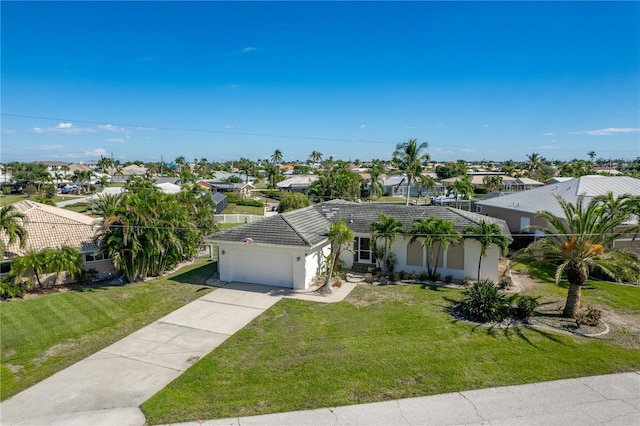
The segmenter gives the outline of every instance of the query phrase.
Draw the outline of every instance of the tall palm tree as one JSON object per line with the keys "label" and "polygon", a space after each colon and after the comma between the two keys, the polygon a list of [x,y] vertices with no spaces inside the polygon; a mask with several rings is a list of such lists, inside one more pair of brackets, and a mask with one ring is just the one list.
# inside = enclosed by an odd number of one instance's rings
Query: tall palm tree
{"label": "tall palm tree", "polygon": [[555,280],[557,285],[564,274],[568,278],[569,288],[563,313],[564,317],[575,318],[579,312],[581,301],[581,290],[591,270],[597,270],[614,279],[621,279],[622,274],[631,274],[636,280],[640,278],[640,268],[637,255],[630,252],[612,248],[613,242],[622,236],[640,229],[638,225],[624,229],[620,228],[625,219],[625,215],[616,213],[606,205],[606,198],[598,197],[592,199],[589,203],[585,203],[585,195],[580,195],[575,204],[566,201],[559,196],[556,197],[563,213],[562,219],[548,211],[538,212],[538,216],[547,222],[548,227],[532,226],[530,227],[545,232],[548,236],[537,241],[517,253],[517,259],[541,259],[533,263],[549,264],[556,267]]}
{"label": "tall palm tree", "polygon": [[593,162],[593,160],[594,160],[596,156],[596,152],[592,150],[587,153],[587,154],[589,157],[591,162]]}
{"label": "tall palm tree", "polygon": [[281,162],[283,158],[282,153],[279,149],[276,149],[272,155],[271,156],[271,162],[275,164],[277,164]]}
{"label": "tall palm tree", "polygon": [[391,269],[389,263],[389,254],[392,250],[393,244],[398,233],[402,232],[404,228],[403,224],[393,216],[387,215],[381,212],[379,215],[379,220],[371,223],[370,228],[372,234],[374,245],[377,245],[378,239],[383,239],[383,250],[384,248],[383,264],[387,270]]}
{"label": "tall palm tree", "polygon": [[480,280],[481,266],[482,259],[486,256],[491,246],[496,245],[500,248],[502,253],[506,253],[509,244],[509,240],[503,232],[501,227],[498,224],[487,222],[483,220],[476,225],[469,225],[464,229],[465,237],[474,239],[479,242],[481,247],[478,265],[478,274],[477,279]]}
{"label": "tall palm tree", "polygon": [[527,169],[529,173],[529,177],[533,179],[534,173],[539,167],[544,160],[538,153],[534,153],[527,155]]}
{"label": "tall palm tree", "polygon": [[313,162],[314,163],[318,163],[322,161],[322,153],[321,153],[318,151],[314,150],[309,156],[309,160]]}
{"label": "tall palm tree", "polygon": [[327,278],[323,286],[318,290],[322,293],[331,293],[331,282],[334,270],[338,263],[340,255],[345,245],[354,240],[354,232],[349,228],[345,222],[341,220],[332,224],[328,230],[328,238],[331,244],[331,250]]}
{"label": "tall palm tree", "polygon": [[401,184],[406,182],[407,186],[406,205],[408,205],[409,201],[411,185],[415,182],[416,178],[421,175],[425,161],[429,161],[429,153],[422,152],[428,148],[428,142],[418,143],[417,139],[410,139],[409,141],[397,144],[396,149],[393,153],[392,163],[404,177]]}
{"label": "tall palm tree", "polygon": [[[436,216],[425,218],[415,218],[409,231],[411,235],[410,241],[413,242],[420,238],[422,239],[422,247],[427,248],[427,272],[430,279],[435,279],[438,264],[442,252],[447,250],[449,245],[461,239],[460,233],[454,229],[454,222],[445,220]],[[435,244],[438,244],[438,249],[434,250]]]}
{"label": "tall palm tree", "polygon": [[462,200],[465,199],[469,200],[474,192],[473,186],[471,182],[471,177],[468,175],[466,175],[461,178],[457,180],[453,183],[452,188],[454,194],[457,199],[459,195],[458,209],[462,207]]}
{"label": "tall palm tree", "polygon": [[46,272],[51,272],[56,274],[56,278],[57,280],[61,273],[66,272],[71,277],[76,277],[82,270],[82,255],[80,251],[70,246],[63,246],[58,249],[53,248],[45,249],[40,252],[44,259],[43,260],[46,266]]}
{"label": "tall palm tree", "polygon": [[39,288],[42,288],[42,284],[40,279],[40,275],[45,272],[46,262],[42,252],[40,252],[34,249],[30,249],[22,256],[14,258],[11,263],[11,272],[14,277],[24,277],[28,271],[33,271],[37,283]]}
{"label": "tall palm tree", "polygon": [[[10,245],[19,240],[19,245],[22,249],[26,246],[27,232],[23,225],[28,220],[26,215],[16,210],[13,205],[2,206],[0,210],[0,233],[7,235],[8,243]],[[0,249],[4,250],[4,240],[0,238]]]}

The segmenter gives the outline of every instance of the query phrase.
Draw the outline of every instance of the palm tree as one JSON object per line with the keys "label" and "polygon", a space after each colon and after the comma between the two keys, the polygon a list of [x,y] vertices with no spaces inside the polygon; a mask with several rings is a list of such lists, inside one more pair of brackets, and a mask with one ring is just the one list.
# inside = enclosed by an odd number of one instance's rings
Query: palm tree
{"label": "palm tree", "polygon": [[416,178],[422,174],[424,162],[430,158],[429,154],[421,152],[428,148],[428,143],[424,142],[419,144],[416,139],[410,139],[408,142],[400,143],[396,146],[396,149],[393,154],[392,162],[399,172],[405,175],[400,184],[406,182],[407,186],[406,205],[408,205],[409,201],[411,185],[414,183]]}
{"label": "palm tree", "polygon": [[402,223],[394,217],[385,214],[381,212],[379,215],[379,220],[371,223],[370,228],[372,234],[374,245],[377,245],[377,241],[381,238],[384,240],[383,247],[384,251],[383,262],[386,269],[390,271],[389,258],[389,254],[391,251],[397,234],[403,231],[404,227]]}
{"label": "palm tree", "polygon": [[384,194],[384,188],[381,175],[384,173],[384,166],[380,160],[374,160],[369,171],[371,177],[370,186],[370,190],[372,195],[378,197]]}
{"label": "palm tree", "polygon": [[[435,279],[438,264],[442,250],[446,251],[451,243],[459,241],[461,237],[459,232],[454,229],[454,222],[445,220],[438,217],[431,217],[427,218],[415,218],[409,231],[411,235],[410,241],[413,242],[422,237],[422,247],[427,248],[427,272],[431,280]],[[433,249],[436,243],[439,245],[437,251]]]}
{"label": "palm tree", "polygon": [[471,182],[471,177],[465,174],[465,176],[455,181],[452,187],[453,192],[457,199],[459,195],[459,201],[458,208],[462,208],[462,199],[470,199],[474,191],[473,186]]}
{"label": "palm tree", "polygon": [[328,238],[331,244],[331,250],[328,268],[328,273],[327,278],[323,286],[318,291],[322,293],[331,293],[331,282],[333,273],[338,263],[340,255],[343,249],[344,245],[354,240],[354,233],[343,220],[331,224],[328,230]]}
{"label": "palm tree", "polygon": [[[16,210],[13,205],[2,206],[0,210],[0,233],[6,235],[8,240],[8,246],[19,240],[19,245],[22,249],[26,246],[27,232],[23,225],[28,220],[26,215]],[[4,250],[4,240],[0,238],[0,249]]]}
{"label": "palm tree", "polygon": [[593,160],[594,160],[596,156],[596,152],[592,150],[587,153],[587,154],[589,157],[591,162],[593,162]]}
{"label": "palm tree", "polygon": [[46,263],[42,252],[40,252],[34,249],[31,249],[22,256],[14,258],[11,263],[11,273],[16,277],[23,277],[28,271],[32,270],[39,288],[41,288],[42,284],[40,278],[40,274],[44,273]]}
{"label": "palm tree", "polygon": [[318,163],[322,161],[322,153],[319,152],[314,150],[309,156],[309,160],[313,162],[314,163]]}
{"label": "palm tree", "polygon": [[94,202],[95,206],[94,209],[95,213],[103,217],[104,220],[108,220],[112,216],[116,214],[118,207],[123,196],[121,192],[120,194],[106,194],[100,195],[98,199]]}
{"label": "palm tree", "polygon": [[253,165],[252,164],[250,160],[246,158],[240,158],[238,165],[237,165],[240,171],[241,172],[245,174],[245,183],[249,183],[248,182],[249,175]]}
{"label": "palm tree", "polygon": [[546,233],[547,237],[540,239],[518,253],[516,259],[541,259],[533,263],[551,264],[556,268],[555,279],[557,285],[565,274],[569,283],[569,289],[563,313],[564,317],[575,318],[580,310],[582,287],[592,270],[597,270],[614,279],[619,279],[622,274],[632,274],[637,280],[640,275],[640,268],[637,255],[619,249],[611,248],[614,241],[622,236],[640,229],[638,225],[624,229],[620,228],[625,219],[625,215],[616,213],[608,206],[603,198],[594,198],[586,205],[585,196],[581,194],[574,205],[558,196],[556,197],[563,213],[562,219],[548,211],[538,212],[538,216],[547,222],[548,227],[530,226]]}
{"label": "palm tree", "polygon": [[56,280],[58,279],[61,273],[66,272],[71,277],[76,277],[82,270],[82,255],[80,251],[70,246],[64,246],[59,249],[49,248],[42,251],[43,260],[46,266],[46,272],[52,272],[56,274]]}
{"label": "palm tree", "polygon": [[529,173],[529,177],[533,179],[534,173],[540,166],[544,160],[538,153],[533,153],[529,155],[527,155],[527,169]]}
{"label": "palm tree", "polygon": [[497,224],[484,221],[483,219],[479,224],[467,226],[464,231],[466,237],[471,238],[479,242],[481,247],[478,265],[478,275],[477,280],[480,281],[481,265],[482,259],[486,256],[490,247],[496,245],[500,248],[503,254],[506,253],[509,243],[509,239],[504,234],[501,227]]}
{"label": "palm tree", "polygon": [[493,192],[502,188],[503,183],[503,179],[502,176],[498,175],[488,175],[483,178],[483,182],[486,187],[487,192]]}
{"label": "palm tree", "polygon": [[282,152],[278,149],[277,148],[271,156],[271,162],[275,164],[277,164],[281,162],[283,157],[282,156]]}

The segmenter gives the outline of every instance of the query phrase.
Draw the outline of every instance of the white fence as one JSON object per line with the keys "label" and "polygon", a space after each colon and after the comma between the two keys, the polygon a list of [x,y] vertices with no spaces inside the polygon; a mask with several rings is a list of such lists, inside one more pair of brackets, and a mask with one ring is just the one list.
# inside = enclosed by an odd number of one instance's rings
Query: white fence
{"label": "white fence", "polygon": [[264,219],[265,216],[254,215],[242,214],[222,214],[218,215],[214,215],[214,220],[218,223],[252,223],[257,222]]}

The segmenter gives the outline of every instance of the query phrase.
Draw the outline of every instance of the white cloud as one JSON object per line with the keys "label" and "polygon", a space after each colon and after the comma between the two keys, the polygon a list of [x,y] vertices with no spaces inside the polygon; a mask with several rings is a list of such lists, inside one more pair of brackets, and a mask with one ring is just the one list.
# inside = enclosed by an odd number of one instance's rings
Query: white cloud
{"label": "white cloud", "polygon": [[556,134],[552,132],[547,132],[542,135],[546,136],[555,136]]}
{"label": "white cloud", "polygon": [[577,134],[594,135],[598,136],[603,135],[611,135],[623,133],[636,133],[640,132],[640,128],[616,128],[608,127],[610,128],[592,130],[580,131],[573,131],[568,133],[573,134]]}
{"label": "white cloud", "polygon": [[39,145],[39,149],[44,150],[57,150],[65,148],[62,146],[64,145],[55,145],[41,144],[43,145]]}
{"label": "white cloud", "polygon": [[475,152],[475,150],[473,149],[464,148],[464,149],[457,150],[460,152]]}
{"label": "white cloud", "polygon": [[366,127],[366,125],[365,124],[361,124],[360,127],[361,129]]}
{"label": "white cloud", "polygon": [[97,156],[107,156],[107,152],[105,149],[101,148],[97,148],[91,151],[87,151],[83,154],[88,157]]}
{"label": "white cloud", "polygon": [[111,138],[107,139],[108,142],[121,143],[125,142],[124,141],[124,139],[120,138]]}
{"label": "white cloud", "polygon": [[487,128],[491,127],[491,125],[487,124],[483,124],[482,127]]}
{"label": "white cloud", "polygon": [[38,127],[34,127],[31,131],[36,134],[51,133],[77,134],[95,133],[95,129],[87,128],[75,127],[70,123],[65,123],[61,122],[55,127],[42,128]]}
{"label": "white cloud", "polygon": [[226,129],[232,129],[235,127],[231,124],[225,124],[223,127]]}
{"label": "white cloud", "polygon": [[241,50],[241,53],[247,53],[251,52],[256,51],[256,48],[254,47],[246,47]]}
{"label": "white cloud", "polygon": [[111,125],[112,124],[107,124],[105,125],[97,125],[98,129],[103,130],[115,132],[124,132],[126,129]]}

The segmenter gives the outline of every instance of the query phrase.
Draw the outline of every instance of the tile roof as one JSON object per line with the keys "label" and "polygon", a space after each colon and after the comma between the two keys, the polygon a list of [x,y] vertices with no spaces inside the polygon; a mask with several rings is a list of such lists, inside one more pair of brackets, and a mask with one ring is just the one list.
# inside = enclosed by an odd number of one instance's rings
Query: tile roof
{"label": "tile roof", "polygon": [[212,242],[222,241],[242,243],[245,238],[251,238],[254,243],[311,247],[326,241],[327,230],[332,223],[342,220],[356,233],[369,233],[371,223],[377,221],[381,212],[394,217],[403,223],[408,229],[415,218],[436,216],[454,222],[456,230],[463,231],[466,226],[479,224],[482,220],[499,224],[507,236],[511,237],[506,223],[502,220],[449,207],[433,206],[407,206],[398,204],[366,203],[353,203],[340,200],[333,200],[282,214],[270,217],[258,222],[244,225],[211,235],[205,239]]}
{"label": "tile roof", "polygon": [[8,246],[8,239],[4,233],[0,234],[4,247],[3,260],[23,255],[31,249],[40,250],[47,248],[58,248],[64,245],[70,246],[82,251],[94,251],[99,249],[93,241],[97,229],[96,226],[97,220],[85,215],[67,210],[31,201],[25,200],[13,204],[14,208],[27,216],[27,221],[22,225],[27,231],[27,243],[24,249],[20,248],[17,242]]}
{"label": "tile roof", "polygon": [[611,192],[617,197],[624,194],[640,195],[640,179],[624,176],[618,177],[591,175],[541,187],[488,200],[478,202],[479,205],[495,207],[531,213],[546,210],[559,217],[564,215],[554,195],[560,195],[566,202],[575,203],[581,194],[585,194],[585,203],[590,202],[593,197]]}

